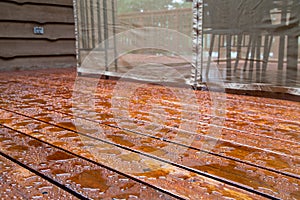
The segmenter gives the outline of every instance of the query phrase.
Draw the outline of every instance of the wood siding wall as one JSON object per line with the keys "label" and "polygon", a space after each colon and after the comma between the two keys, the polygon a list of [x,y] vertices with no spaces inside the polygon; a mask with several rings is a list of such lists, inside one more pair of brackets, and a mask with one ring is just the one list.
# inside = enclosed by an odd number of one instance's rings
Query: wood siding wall
{"label": "wood siding wall", "polygon": [[[25,69],[46,68],[67,67],[76,65],[75,48],[74,20],[73,13],[73,5],[72,0],[0,0],[0,70],[14,70]],[[38,35],[34,34],[33,30],[36,25],[44,28],[44,35]]]}

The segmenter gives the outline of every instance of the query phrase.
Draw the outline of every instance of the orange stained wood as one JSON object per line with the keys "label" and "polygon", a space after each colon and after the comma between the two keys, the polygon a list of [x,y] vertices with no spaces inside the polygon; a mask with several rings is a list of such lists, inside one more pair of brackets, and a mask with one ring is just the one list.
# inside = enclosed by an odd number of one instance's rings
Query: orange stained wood
{"label": "orange stained wood", "polygon": [[[266,199],[270,198],[285,199],[300,199],[300,136],[300,102],[229,94],[224,94],[221,104],[217,108],[211,98],[211,93],[206,91],[193,91],[193,101],[184,100],[176,94],[188,89],[176,88],[130,82],[121,82],[126,88],[138,88],[126,96],[116,92],[116,85],[121,83],[114,80],[101,80],[85,77],[76,77],[75,69],[61,69],[59,70],[42,70],[31,72],[0,72],[0,159],[3,197],[32,197],[52,198],[56,197],[106,199],[222,199]],[[16,190],[13,184],[29,188],[32,192],[20,189]],[[79,83],[81,87],[79,91],[73,86]],[[96,80],[97,88],[91,91]],[[28,177],[29,182],[23,182]]]}

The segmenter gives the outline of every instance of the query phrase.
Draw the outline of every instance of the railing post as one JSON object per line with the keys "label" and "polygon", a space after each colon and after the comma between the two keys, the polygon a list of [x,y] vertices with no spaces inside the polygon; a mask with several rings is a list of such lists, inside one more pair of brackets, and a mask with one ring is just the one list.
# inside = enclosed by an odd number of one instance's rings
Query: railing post
{"label": "railing post", "polygon": [[194,0],[193,3],[193,61],[192,66],[193,64],[191,75],[192,73],[191,79],[192,77],[192,83],[194,87],[198,87],[202,81],[202,74],[203,68],[202,70],[203,62],[203,0]]}

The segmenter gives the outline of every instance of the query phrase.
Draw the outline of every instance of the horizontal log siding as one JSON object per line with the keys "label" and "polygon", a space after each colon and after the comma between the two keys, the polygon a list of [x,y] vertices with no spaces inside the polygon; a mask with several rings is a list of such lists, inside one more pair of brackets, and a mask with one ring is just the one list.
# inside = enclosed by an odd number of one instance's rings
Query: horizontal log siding
{"label": "horizontal log siding", "polygon": [[[0,71],[45,68],[67,67],[76,65],[75,47],[74,21],[72,0],[5,0],[0,2]],[[42,26],[44,29],[44,35],[35,35],[32,29],[36,26]]]}

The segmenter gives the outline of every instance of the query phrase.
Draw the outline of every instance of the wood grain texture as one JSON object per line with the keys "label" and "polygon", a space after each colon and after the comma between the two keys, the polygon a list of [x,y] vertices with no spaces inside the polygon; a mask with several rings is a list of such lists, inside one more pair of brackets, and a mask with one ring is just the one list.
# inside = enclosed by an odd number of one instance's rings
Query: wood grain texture
{"label": "wood grain texture", "polygon": [[62,23],[73,23],[74,21],[73,12],[73,8],[63,7],[52,6],[32,5],[26,4],[20,5],[12,3],[6,2],[0,2],[0,19],[2,20],[31,21],[35,21],[41,23],[53,22]]}
{"label": "wood grain texture", "polygon": [[42,23],[56,22],[57,23],[73,23],[74,21],[73,12],[73,8],[71,7],[64,7],[50,6],[34,5],[26,4],[20,5],[8,2],[0,2],[0,18],[2,21],[4,20],[19,21],[34,21]]}
{"label": "wood grain texture", "polygon": [[71,6],[69,7],[73,6],[73,4],[72,0],[42,0],[44,1],[36,0],[4,0],[4,2],[8,2],[18,4],[46,4],[60,6]]}
{"label": "wood grain texture", "polygon": [[[72,0],[6,0],[0,2],[0,71],[27,69],[48,68],[52,68],[72,66],[76,65],[75,52],[75,31]],[[40,26],[44,28],[44,35],[37,35],[33,33],[34,26]]]}
{"label": "wood grain texture", "polygon": [[73,40],[63,40],[52,42],[50,42],[46,40],[39,40],[33,39],[33,40],[11,39],[3,39],[5,40],[0,40],[0,58],[10,58],[22,56],[30,56],[34,55],[38,56],[45,55],[53,55],[70,54],[74,54],[75,45],[75,41]]}
{"label": "wood grain texture", "polygon": [[34,23],[10,22],[4,22],[0,23],[0,38],[10,38],[23,39],[34,38],[41,39],[41,38],[50,40],[69,39],[73,39],[75,38],[74,25],[54,24],[49,24],[43,25],[44,29],[44,35],[35,35],[33,32],[33,28],[38,25]]}
{"label": "wood grain texture", "polygon": [[30,57],[22,57],[6,60],[0,59],[0,71],[23,70],[46,69],[49,68],[62,68],[71,67],[76,65],[76,60],[75,56],[69,55],[64,55],[62,56],[50,56]]}

